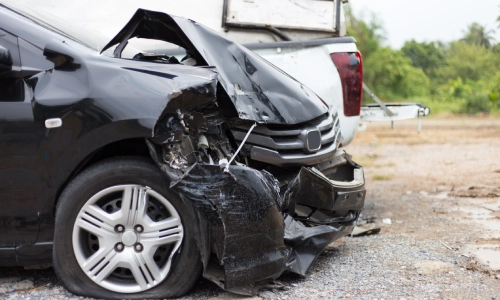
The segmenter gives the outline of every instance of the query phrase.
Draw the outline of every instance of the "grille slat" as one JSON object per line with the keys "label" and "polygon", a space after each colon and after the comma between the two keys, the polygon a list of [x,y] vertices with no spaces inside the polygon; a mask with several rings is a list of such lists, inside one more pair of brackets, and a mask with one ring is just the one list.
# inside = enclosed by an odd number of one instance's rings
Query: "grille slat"
{"label": "grille slat", "polygon": [[[258,147],[260,154],[263,151],[271,152],[274,157],[283,157],[283,159],[293,153],[293,158],[295,162],[302,155],[306,161],[310,158],[316,158],[318,155],[322,156],[334,151],[339,141],[340,133],[339,119],[337,115],[324,114],[326,115],[305,124],[288,126],[276,125],[260,125],[254,128],[247,140],[246,144]],[[306,138],[304,132],[317,129],[321,132],[321,142],[322,148],[318,151],[307,151],[305,148]],[[237,142],[241,142],[245,136],[248,130],[245,125],[236,125],[231,128],[234,137]],[[267,158],[258,156],[252,158],[262,161],[267,161]]]}
{"label": "grille slat", "polygon": [[[303,142],[298,139],[288,139],[284,141],[276,141],[271,137],[262,135],[250,134],[246,142],[248,144],[257,145],[272,149],[279,150],[286,150],[301,149],[304,147]],[[238,142],[242,141],[246,134],[245,132],[233,130],[232,132],[234,137]]]}

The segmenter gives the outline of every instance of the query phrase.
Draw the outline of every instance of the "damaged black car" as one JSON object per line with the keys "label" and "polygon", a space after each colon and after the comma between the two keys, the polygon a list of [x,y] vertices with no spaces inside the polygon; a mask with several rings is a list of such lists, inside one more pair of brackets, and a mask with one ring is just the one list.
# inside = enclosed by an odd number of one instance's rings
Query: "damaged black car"
{"label": "damaged black car", "polygon": [[[52,21],[51,17],[13,3],[0,5],[0,266],[53,267],[68,290],[78,295],[102,298],[159,298],[178,297],[188,292],[202,276],[228,291],[245,295],[254,294],[285,272],[306,274],[315,260],[329,243],[350,233],[364,204],[365,193],[363,169],[338,147],[342,142],[338,114],[309,89],[246,48],[193,21],[163,13],[139,9],[122,30],[107,45],[97,37]],[[185,52],[181,57],[136,51],[127,45],[133,38],[156,40],[175,44]]]}

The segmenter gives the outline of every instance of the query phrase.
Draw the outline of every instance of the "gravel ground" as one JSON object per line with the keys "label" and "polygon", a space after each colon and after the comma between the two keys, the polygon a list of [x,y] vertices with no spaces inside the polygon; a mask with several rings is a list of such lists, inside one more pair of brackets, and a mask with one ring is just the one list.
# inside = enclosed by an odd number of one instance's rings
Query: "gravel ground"
{"label": "gravel ground", "polygon": [[[416,133],[416,122],[396,122],[396,130],[390,130],[388,124],[370,124],[367,130],[359,133],[356,142],[347,149],[364,168],[368,192],[363,217],[376,217],[376,225],[382,228],[378,235],[343,238],[328,247],[305,277],[287,273],[278,279],[285,287],[280,290],[264,290],[254,299],[344,299],[500,299],[500,274],[490,258],[483,259],[463,249],[483,249],[485,244],[493,252],[500,243],[500,199],[494,191],[500,181],[500,162],[497,151],[500,147],[500,119],[455,119],[425,120],[422,135]],[[24,270],[20,268],[0,268],[0,299],[84,299],[69,293],[61,286],[52,269],[40,270]],[[240,297],[223,291],[203,278],[184,299],[231,299]],[[390,219],[392,224],[382,224],[384,218]]]}

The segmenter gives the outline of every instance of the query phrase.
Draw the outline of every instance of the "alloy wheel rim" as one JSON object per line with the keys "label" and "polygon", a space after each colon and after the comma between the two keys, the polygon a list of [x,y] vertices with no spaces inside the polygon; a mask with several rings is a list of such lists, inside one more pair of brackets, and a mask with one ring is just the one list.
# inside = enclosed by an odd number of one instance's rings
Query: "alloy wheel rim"
{"label": "alloy wheel rim", "polygon": [[135,293],[150,289],[162,282],[167,278],[171,268],[173,257],[181,245],[184,233],[180,216],[172,204],[163,196],[149,187],[138,185],[119,185],[104,189],[90,198],[81,209],[74,224],[72,241],[74,254],[81,269],[95,283],[111,291],[122,293]]}

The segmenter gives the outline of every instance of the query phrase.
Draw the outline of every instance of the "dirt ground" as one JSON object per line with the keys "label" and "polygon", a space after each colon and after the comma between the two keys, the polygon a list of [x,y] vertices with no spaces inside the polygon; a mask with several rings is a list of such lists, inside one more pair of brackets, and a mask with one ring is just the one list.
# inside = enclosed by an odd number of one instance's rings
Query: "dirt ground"
{"label": "dirt ground", "polygon": [[[500,272],[500,119],[486,118],[425,120],[424,129],[420,134],[416,134],[414,121],[397,123],[393,131],[387,123],[368,123],[366,130],[360,132],[355,142],[347,149],[360,164],[364,166],[367,186],[371,196],[364,213],[381,217],[391,218],[396,221],[395,225],[383,229],[386,234],[414,234],[415,238],[439,240],[445,246],[453,245],[452,249],[459,250],[464,255],[474,257],[488,270]],[[434,219],[428,229],[420,233],[411,221],[430,218]],[[419,195],[418,199],[411,199],[415,192]]]}
{"label": "dirt ground", "polygon": [[[365,225],[381,227],[380,233],[361,237],[346,237],[332,244],[313,266],[309,276],[284,275],[279,279],[286,288],[263,291],[255,299],[452,299],[500,299],[500,119],[484,118],[424,119],[422,132],[417,134],[417,121],[397,122],[393,131],[389,123],[369,123],[365,131],[359,131],[356,141],[345,149],[364,167],[368,193],[362,217],[376,221]],[[51,270],[24,270],[20,268],[0,268],[0,298],[63,299],[76,297],[62,288]],[[202,279],[185,299],[229,299],[237,297],[224,291]]]}
{"label": "dirt ground", "polygon": [[[500,222],[500,118],[452,118],[448,119],[425,120],[422,133],[417,134],[416,121],[396,122],[395,129],[391,129],[390,123],[368,123],[366,129],[359,133],[354,143],[346,148],[353,156],[354,160],[364,166],[368,192],[366,205],[363,213],[364,217],[390,218],[392,225],[383,225],[380,235],[411,242],[415,245],[432,242],[437,247],[433,250],[444,256],[444,262],[434,259],[421,261],[415,260],[411,265],[418,273],[450,278],[450,282],[460,283],[452,289],[442,289],[439,297],[463,299],[477,298],[482,299],[500,298]],[[454,276],[458,269],[477,277],[486,287],[474,294],[477,282]],[[455,267],[445,263],[446,258],[456,258]]]}

